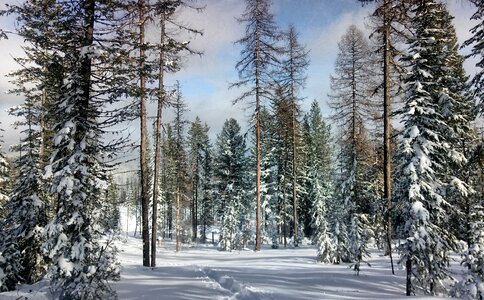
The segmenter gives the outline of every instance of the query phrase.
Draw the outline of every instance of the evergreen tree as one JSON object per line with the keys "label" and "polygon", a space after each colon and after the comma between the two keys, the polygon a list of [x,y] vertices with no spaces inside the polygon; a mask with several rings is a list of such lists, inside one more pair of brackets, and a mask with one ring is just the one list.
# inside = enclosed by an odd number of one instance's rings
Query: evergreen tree
{"label": "evergreen tree", "polygon": [[255,248],[258,252],[261,247],[261,189],[260,185],[261,181],[261,139],[260,134],[262,102],[266,99],[270,99],[270,87],[272,80],[271,72],[277,61],[276,55],[280,53],[280,49],[276,46],[276,42],[279,38],[273,16],[269,11],[270,5],[270,0],[245,0],[246,4],[246,9],[238,22],[246,24],[245,36],[236,42],[242,45],[241,59],[236,65],[239,75],[240,80],[238,82],[231,84],[231,87],[241,87],[248,86],[248,89],[239,97],[234,102],[235,104],[244,100],[248,101],[249,105],[254,107],[253,121],[255,124],[256,181],[256,237]]}
{"label": "evergreen tree", "polygon": [[185,129],[187,122],[184,118],[184,114],[187,110],[187,106],[183,100],[179,83],[177,82],[175,89],[175,100],[174,105],[175,115],[173,123],[173,148],[172,157],[174,162],[175,180],[175,199],[176,223],[175,227],[176,235],[176,251],[180,251],[180,246],[182,230],[182,212],[184,208],[190,206],[187,202],[188,196],[188,162],[187,160],[188,156],[185,150],[186,141],[185,136]]}
{"label": "evergreen tree", "polygon": [[53,261],[49,269],[52,289],[60,299],[103,299],[115,297],[115,293],[108,284],[109,280],[119,279],[119,271],[115,257],[116,252],[110,239],[103,239],[104,235],[100,222],[101,211],[106,206],[102,203],[101,190],[105,187],[107,167],[104,154],[113,153],[112,144],[103,144],[102,137],[105,128],[118,120],[119,114],[108,113],[105,108],[106,101],[116,102],[125,83],[125,77],[114,71],[112,65],[118,63],[118,57],[112,54],[120,51],[116,40],[99,38],[115,33],[116,25],[112,6],[107,3],[85,0],[72,5],[63,2],[56,5],[59,14],[54,20],[63,25],[58,27],[56,36],[65,37],[59,41],[63,59],[64,81],[54,105],[56,109],[50,113],[60,117],[60,122],[56,125],[53,150],[45,176],[51,179],[50,191],[58,196],[58,208],[55,217],[45,228],[46,241],[44,247],[47,255]]}
{"label": "evergreen tree", "polygon": [[221,223],[221,246],[223,250],[228,251],[236,248],[235,239],[240,227],[240,218],[243,211],[242,200],[244,186],[245,154],[246,149],[244,137],[240,133],[240,127],[235,119],[229,119],[225,121],[222,131],[217,137],[214,175],[216,180],[218,192],[220,196],[219,211],[219,216]]}
{"label": "evergreen tree", "polygon": [[469,31],[474,35],[471,38],[464,42],[464,46],[472,46],[471,55],[470,53],[469,57],[475,57],[480,58],[475,66],[479,68],[479,70],[471,81],[475,89],[474,91],[478,104],[477,108],[480,114],[484,114],[484,56],[483,52],[484,46],[484,3],[479,0],[469,0],[476,6],[477,10],[470,19],[477,21],[479,23]]}
{"label": "evergreen tree", "polygon": [[[202,226],[201,235],[201,239],[204,243],[207,238],[207,230],[208,226],[213,225],[214,217],[213,209],[212,209],[215,205],[214,196],[213,171],[213,162],[212,147],[208,139],[207,139],[202,151],[203,151],[202,157],[203,157],[201,169],[201,184],[202,196],[200,206],[200,223]],[[209,127],[205,124],[204,129],[205,133],[209,131]]]}
{"label": "evergreen tree", "polygon": [[195,242],[197,238],[197,234],[200,199],[204,198],[203,194],[204,182],[208,178],[204,178],[203,169],[204,165],[205,155],[208,154],[207,149],[209,145],[208,130],[208,126],[203,126],[199,117],[196,117],[195,121],[191,123],[188,133],[188,138],[190,146],[189,156],[190,164],[189,168],[191,176],[191,187],[192,193],[191,208],[192,230],[192,238]]}
{"label": "evergreen tree", "polygon": [[328,210],[333,191],[331,175],[331,154],[332,150],[330,144],[330,126],[326,124],[322,116],[318,103],[314,100],[309,111],[304,118],[304,139],[306,159],[305,164],[305,191],[308,204],[307,205],[310,209],[308,213],[307,226],[311,231],[318,246],[318,260],[325,263],[336,263],[335,245],[332,239],[328,221],[332,212]]}
{"label": "evergreen tree", "polygon": [[410,42],[409,55],[405,57],[411,71],[406,79],[406,94],[405,105],[400,113],[404,127],[399,148],[400,164],[398,170],[398,181],[396,185],[396,197],[403,209],[405,222],[401,228],[406,241],[401,247],[401,259],[406,263],[407,275],[407,296],[416,291],[414,287],[421,287],[425,292],[438,293],[443,278],[450,277],[447,268],[449,261],[449,251],[457,249],[453,234],[444,229],[444,225],[448,220],[451,208],[444,192],[447,182],[447,167],[454,161],[462,161],[463,157],[462,153],[451,145],[453,130],[447,115],[454,112],[452,102],[457,99],[449,93],[449,76],[453,76],[452,57],[453,47],[449,47],[449,41],[452,37],[452,33],[449,29],[450,19],[444,5],[433,1],[422,1],[413,9],[415,33]]}
{"label": "evergreen tree", "polygon": [[[9,179],[9,165],[5,154],[2,149],[3,140],[2,139],[3,135],[0,135],[0,219],[5,214],[4,210],[6,201],[8,200],[8,188],[7,190]],[[0,134],[4,130],[0,128]]]}
{"label": "evergreen tree", "polygon": [[0,263],[0,267],[7,271],[4,279],[5,289],[13,289],[17,283],[23,283],[32,284],[40,280],[44,274],[45,265],[42,247],[44,240],[43,229],[47,222],[47,208],[43,200],[45,197],[42,188],[43,183],[41,177],[43,172],[40,168],[39,145],[39,131],[36,127],[40,113],[40,108],[35,106],[35,97],[28,96],[25,105],[13,108],[10,113],[25,120],[15,122],[15,126],[25,126],[26,130],[21,131],[24,137],[16,148],[21,154],[16,163],[19,170],[11,196],[6,205],[6,216],[1,225],[5,229],[0,247],[0,251],[3,253],[4,263]]}
{"label": "evergreen tree", "polygon": [[163,229],[164,227],[164,232],[168,233],[167,237],[172,238],[173,222],[173,210],[175,201],[176,185],[176,181],[174,149],[173,127],[169,124],[165,124],[166,133],[163,138],[162,149],[162,157],[161,184],[160,188],[163,192],[163,203],[162,210],[166,213],[163,218],[164,222]]}

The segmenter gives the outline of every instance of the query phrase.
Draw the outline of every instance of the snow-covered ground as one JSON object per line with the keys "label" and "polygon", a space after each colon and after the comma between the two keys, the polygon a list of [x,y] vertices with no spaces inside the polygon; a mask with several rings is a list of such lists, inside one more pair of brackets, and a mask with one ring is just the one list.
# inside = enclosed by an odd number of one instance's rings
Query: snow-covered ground
{"label": "snow-covered ground", "polygon": [[[396,275],[391,275],[388,257],[381,256],[381,252],[373,251],[369,262],[372,267],[362,266],[359,277],[346,265],[326,265],[315,262],[316,249],[312,246],[303,246],[298,248],[278,249],[265,248],[258,253],[250,250],[229,252],[222,252],[210,245],[184,245],[180,253],[175,253],[173,241],[164,241],[159,249],[156,269],[142,267],[141,248],[141,239],[129,237],[119,242],[120,253],[119,258],[122,265],[121,280],[112,284],[118,293],[119,299],[165,299],[169,300],[184,299],[242,299],[246,300],[271,299],[277,300],[294,299],[405,299],[405,275],[403,270],[396,268]],[[26,299],[41,300],[50,299],[48,285],[44,282],[33,286],[24,286],[18,291],[0,294],[0,300]],[[426,299],[424,296],[411,298]]]}
{"label": "snow-covered ground", "polygon": [[363,266],[358,277],[347,265],[323,265],[315,261],[316,249],[310,246],[288,249],[274,249],[266,248],[259,252],[250,251],[222,252],[211,246],[201,245],[182,248],[182,252],[174,253],[174,243],[167,241],[159,248],[157,265],[154,269],[141,267],[141,240],[130,237],[121,246],[122,251],[120,257],[123,268],[120,282],[114,283],[120,299],[264,299],[273,299],[277,300],[294,299],[405,299],[405,278],[403,270],[396,270],[396,275],[391,275],[388,257],[384,257],[378,252],[373,252],[369,262],[371,267]]}

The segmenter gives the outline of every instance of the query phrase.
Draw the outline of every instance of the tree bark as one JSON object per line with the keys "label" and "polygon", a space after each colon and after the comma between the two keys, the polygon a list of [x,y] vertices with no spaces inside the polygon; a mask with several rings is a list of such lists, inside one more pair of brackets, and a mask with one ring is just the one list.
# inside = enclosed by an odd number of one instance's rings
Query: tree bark
{"label": "tree bark", "polygon": [[154,173],[152,206],[152,225],[151,248],[151,267],[156,267],[156,256],[157,234],[157,220],[158,210],[157,203],[159,191],[158,189],[159,173],[159,169],[161,161],[161,139],[162,141],[161,125],[163,109],[164,93],[164,48],[165,26],[165,22],[163,12],[160,17],[161,18],[160,23],[161,30],[160,37],[160,41],[161,47],[159,57],[160,57],[159,68],[159,79],[157,112],[156,127],[155,154]]}
{"label": "tree bark", "polygon": [[176,252],[179,252],[180,250],[180,189],[178,186],[176,194],[176,224],[175,228],[176,242]]}
{"label": "tree bark", "polygon": [[384,123],[384,194],[383,196],[386,201],[387,210],[386,217],[386,228],[387,252],[389,256],[393,275],[395,274],[394,269],[392,253],[392,220],[390,212],[392,207],[391,182],[391,124],[390,87],[390,57],[391,53],[390,48],[390,24],[388,18],[387,5],[388,7],[388,0],[384,0],[384,45],[384,117],[383,115]]}
{"label": "tree bark", "polygon": [[[261,156],[260,149],[261,151],[260,130],[260,39],[258,30],[259,28],[259,21],[256,17],[256,46],[255,50],[256,60],[255,62],[256,66],[255,73],[255,85],[256,93],[255,91],[256,103],[255,113],[256,123],[255,127],[256,133],[256,197],[257,201],[256,216],[256,236],[255,251],[260,251],[261,247],[261,202],[260,191],[261,169]],[[256,5],[258,5],[260,1],[256,1]]]}
{"label": "tree bark", "polygon": [[297,202],[297,163],[296,158],[297,160],[296,137],[297,139],[296,132],[296,99],[293,91],[292,99],[293,103],[292,114],[292,120],[293,150],[293,185],[292,189],[293,199],[293,208],[294,230],[294,246],[298,248],[298,225]]}
{"label": "tree bark", "polygon": [[407,258],[406,265],[406,296],[411,296],[412,290],[411,278],[412,270],[412,263],[410,258]]}
{"label": "tree bark", "polygon": [[146,87],[145,62],[144,64],[145,56],[145,0],[138,0],[139,18],[139,56],[140,60],[139,64],[140,72],[140,146],[141,194],[142,218],[143,261],[143,266],[150,267],[150,246],[149,223],[149,204],[148,189],[147,166],[146,156],[147,154],[147,147],[146,102],[146,98],[145,91]]}

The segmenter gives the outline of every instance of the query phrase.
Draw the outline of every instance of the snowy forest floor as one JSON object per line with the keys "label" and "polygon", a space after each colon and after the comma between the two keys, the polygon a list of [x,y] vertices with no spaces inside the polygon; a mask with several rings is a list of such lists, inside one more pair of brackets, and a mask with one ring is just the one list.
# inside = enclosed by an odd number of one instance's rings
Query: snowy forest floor
{"label": "snowy forest floor", "polygon": [[[165,241],[159,248],[156,268],[146,268],[141,266],[142,242],[137,238],[129,237],[119,242],[119,258],[122,266],[121,281],[112,284],[118,293],[119,299],[165,299],[169,300],[184,299],[242,299],[246,300],[269,299],[279,300],[292,299],[405,299],[405,272],[397,267],[395,275],[391,275],[389,258],[382,256],[382,252],[374,250],[368,260],[371,266],[362,266],[359,277],[350,269],[349,264],[331,265],[317,263],[315,259],[317,249],[313,246],[304,246],[297,248],[286,248],[272,249],[268,246],[258,253],[251,250],[223,252],[212,246],[200,244],[192,246],[184,245],[179,253],[175,253],[173,241]],[[30,299],[41,300],[50,299],[48,286],[44,281],[34,286],[22,286],[18,292],[0,293],[0,300],[21,299]],[[439,299],[435,297],[412,297],[412,299]]]}

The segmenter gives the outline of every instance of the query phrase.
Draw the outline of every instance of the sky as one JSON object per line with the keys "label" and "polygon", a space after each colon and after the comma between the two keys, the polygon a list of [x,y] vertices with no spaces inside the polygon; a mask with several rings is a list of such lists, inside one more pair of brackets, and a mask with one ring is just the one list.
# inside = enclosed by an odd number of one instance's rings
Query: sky
{"label": "sky", "polygon": [[[251,112],[244,104],[232,105],[232,101],[240,94],[240,90],[228,89],[229,83],[237,81],[236,63],[240,58],[240,47],[233,43],[242,37],[245,29],[243,24],[239,24],[236,18],[243,13],[245,5],[243,0],[198,0],[199,4],[206,7],[200,14],[192,10],[184,10],[179,13],[179,17],[186,24],[203,31],[203,36],[190,36],[191,46],[205,53],[201,56],[185,57],[183,69],[177,73],[167,75],[167,83],[180,82],[184,99],[188,105],[187,120],[192,121],[197,116],[209,125],[212,139],[219,133],[226,119],[232,117],[238,120],[242,125],[243,129],[247,129],[247,121]],[[292,23],[300,35],[300,43],[304,44],[309,51],[310,64],[307,71],[308,78],[306,88],[301,94],[305,99],[301,107],[307,111],[312,101],[316,99],[322,107],[324,116],[330,115],[327,105],[327,95],[329,91],[329,76],[333,71],[338,48],[337,43],[350,25],[354,24],[368,35],[370,31],[366,26],[370,12],[374,9],[373,5],[362,6],[355,0],[273,0],[271,10],[280,29],[284,30]],[[8,40],[0,40],[0,120],[5,142],[2,149],[7,150],[11,144],[18,142],[19,134],[11,125],[15,120],[5,111],[10,107],[21,104],[23,98],[6,93],[12,87],[6,75],[18,67],[13,58],[22,56],[22,41],[19,37],[11,35]],[[469,29],[475,24],[469,20],[475,8],[465,0],[448,0],[449,10],[455,17],[454,22],[460,42],[470,37]],[[0,21],[1,28],[11,30],[15,28],[13,19],[2,17]],[[138,121],[124,125],[132,127],[133,137],[137,135]],[[469,61],[465,66],[470,75],[474,74],[473,62]],[[163,123],[171,120],[172,114],[167,110]],[[150,104],[154,109],[148,108],[148,116],[155,116],[154,104]],[[0,0],[0,9],[5,8],[6,0]],[[18,3],[22,0],[12,0]]]}

